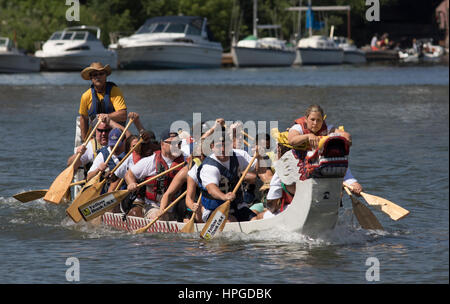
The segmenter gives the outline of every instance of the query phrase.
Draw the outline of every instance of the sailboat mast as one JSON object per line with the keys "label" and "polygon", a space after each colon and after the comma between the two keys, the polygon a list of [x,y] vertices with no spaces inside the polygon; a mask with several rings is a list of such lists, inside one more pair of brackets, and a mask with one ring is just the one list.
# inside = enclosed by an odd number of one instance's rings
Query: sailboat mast
{"label": "sailboat mast", "polygon": [[[313,27],[311,20],[311,16],[308,17],[310,17],[309,20],[309,24],[310,22],[309,27],[309,37],[313,36],[312,35],[312,25]],[[311,0],[308,0],[308,7],[311,8]],[[311,13],[312,15],[312,10]]]}
{"label": "sailboat mast", "polygon": [[258,36],[257,31],[257,0],[254,0],[253,3],[253,36],[257,37]]}

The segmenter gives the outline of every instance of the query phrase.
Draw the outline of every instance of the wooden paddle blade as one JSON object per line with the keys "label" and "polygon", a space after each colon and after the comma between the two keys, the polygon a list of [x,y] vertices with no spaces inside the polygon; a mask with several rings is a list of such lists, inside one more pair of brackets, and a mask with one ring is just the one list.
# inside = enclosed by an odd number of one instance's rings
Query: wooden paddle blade
{"label": "wooden paddle blade", "polygon": [[45,195],[43,199],[48,202],[56,204],[59,204],[69,188],[74,175],[74,169],[73,164],[64,170],[54,181]]}
{"label": "wooden paddle blade", "polygon": [[82,215],[80,213],[78,209],[80,206],[93,199],[99,197],[100,194],[104,184],[104,180],[103,182],[98,183],[91,186],[86,189],[79,194],[72,203],[66,210],[67,215],[76,223],[77,223],[82,219]]}
{"label": "wooden paddle blade", "polygon": [[91,186],[100,182],[101,173],[99,172],[100,173],[96,175],[88,181],[86,182],[83,188],[84,189],[85,189]]}
{"label": "wooden paddle blade", "polygon": [[368,208],[352,195],[350,197],[352,201],[352,203],[353,211],[359,223],[363,229],[382,230],[384,230],[382,226],[379,222],[375,216],[370,210],[369,208]]}
{"label": "wooden paddle blade", "polygon": [[35,190],[23,192],[13,195],[13,197],[23,203],[25,203],[39,199],[45,196],[48,191],[48,189],[43,189],[41,190]]}
{"label": "wooden paddle blade", "polygon": [[194,211],[190,219],[183,227],[180,231],[180,233],[193,233],[194,231],[194,225],[195,213]]}
{"label": "wooden paddle blade", "polygon": [[373,195],[361,192],[361,196],[366,200],[369,205],[376,207],[381,211],[388,215],[389,215],[390,218],[394,220],[398,220],[408,215],[410,212],[407,210],[386,199]]}
{"label": "wooden paddle blade", "polygon": [[112,209],[124,199],[131,191],[125,190],[119,190],[112,192],[106,193],[94,199],[89,201],[78,208],[79,211],[85,221],[89,221],[99,216]]}
{"label": "wooden paddle blade", "polygon": [[[193,233],[194,231],[194,226],[196,211],[193,211],[193,213],[190,219],[184,226],[180,231],[180,233]],[[201,201],[202,195],[202,192],[198,198],[197,203],[198,205]]]}
{"label": "wooden paddle blade", "polygon": [[215,209],[204,226],[200,234],[200,237],[206,240],[209,240],[215,236],[217,232],[223,231],[226,221],[227,221],[231,203],[229,200],[224,203]]}

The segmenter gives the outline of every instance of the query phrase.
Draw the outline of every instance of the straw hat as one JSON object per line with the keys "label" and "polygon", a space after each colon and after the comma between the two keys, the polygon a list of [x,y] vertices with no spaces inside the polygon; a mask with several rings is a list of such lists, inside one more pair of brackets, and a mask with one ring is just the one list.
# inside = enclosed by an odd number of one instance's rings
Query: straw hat
{"label": "straw hat", "polygon": [[81,71],[81,77],[85,80],[90,80],[90,76],[89,76],[92,71],[105,71],[107,76],[109,76],[111,73],[111,68],[107,63],[104,67],[101,62],[92,62],[90,66],[86,68]]}

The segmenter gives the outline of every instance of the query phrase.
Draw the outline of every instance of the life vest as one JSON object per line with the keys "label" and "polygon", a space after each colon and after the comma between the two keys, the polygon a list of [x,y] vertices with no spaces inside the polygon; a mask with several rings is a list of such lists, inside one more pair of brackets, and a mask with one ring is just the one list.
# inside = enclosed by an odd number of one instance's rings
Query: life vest
{"label": "life vest", "polygon": [[[104,161],[106,161],[110,154],[110,151],[109,151],[107,146],[100,148],[97,153],[101,153],[103,156]],[[112,157],[111,157],[107,164],[108,167],[111,172],[114,168],[115,168],[118,163],[115,163]],[[109,182],[106,182],[101,192],[101,194],[102,194],[106,193],[109,187]],[[122,154],[116,155],[115,155],[118,159],[119,162],[123,159],[126,154],[125,153],[125,152],[120,153]],[[124,184],[123,183],[119,189],[122,190],[126,189],[126,185]]]}
{"label": "life vest", "polygon": [[[205,158],[197,171],[197,177],[200,187],[202,191],[202,197],[201,202],[203,207],[209,210],[214,210],[226,201],[216,199],[211,196],[203,185],[201,180],[200,173],[202,169],[205,164],[214,166],[214,167],[218,168],[221,176],[219,183],[219,188],[223,193],[227,193],[232,191],[238,182],[239,178],[238,172],[239,166],[239,162],[234,151],[233,154],[230,158],[230,169],[228,169],[222,165],[222,164],[210,157]],[[242,193],[240,188],[236,194],[236,199],[231,203],[234,205],[242,201]]]}
{"label": "life vest", "polygon": [[93,121],[96,117],[97,114],[106,113],[111,113],[115,111],[114,107],[110,101],[110,95],[112,88],[117,85],[116,84],[112,82],[106,82],[106,88],[104,98],[101,100],[99,100],[93,84],[90,86],[92,99],[92,103],[90,109],[89,107],[88,113],[90,120]]}
{"label": "life vest", "polygon": [[294,121],[295,123],[301,125],[301,126],[303,130],[303,134],[309,134],[311,133],[317,136],[324,136],[328,134],[328,128],[325,122],[326,121],[323,121],[321,129],[318,132],[314,133],[310,131],[307,127],[306,118],[305,116],[299,118]]}
{"label": "life vest", "polygon": [[[147,199],[157,202],[159,202],[163,194],[167,189],[175,176],[182,168],[178,168],[163,176],[146,184],[146,190],[145,195]],[[155,156],[154,160],[155,162],[156,171],[154,175],[144,178],[147,180],[158,174],[170,169],[166,162],[164,160],[161,154],[160,150],[154,152]],[[184,162],[184,158],[181,154],[180,156],[173,160],[171,167],[173,167]]]}
{"label": "life vest", "polygon": [[[108,147],[104,146],[106,147],[102,147],[99,151],[99,153],[102,153],[104,161],[105,160],[109,157],[110,153],[108,149]],[[112,170],[116,167],[117,163],[115,163],[112,157],[111,157],[107,164],[108,168],[111,170]],[[125,153],[125,152],[120,153],[122,154],[116,155],[115,155],[118,159],[120,162],[126,154]]]}
{"label": "life vest", "polygon": [[288,191],[283,183],[281,183],[282,187],[282,192],[281,203],[280,207],[279,212],[283,211],[287,205],[291,203],[293,199],[293,195]]}

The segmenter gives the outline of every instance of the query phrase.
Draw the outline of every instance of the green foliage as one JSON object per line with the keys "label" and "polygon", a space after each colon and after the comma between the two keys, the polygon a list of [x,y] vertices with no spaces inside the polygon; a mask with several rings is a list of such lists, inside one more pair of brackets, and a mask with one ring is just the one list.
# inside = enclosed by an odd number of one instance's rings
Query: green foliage
{"label": "green foliage", "polygon": [[[0,35],[14,38],[14,32],[19,47],[33,53],[36,49],[35,42],[47,40],[52,33],[65,27],[85,24],[99,26],[102,31],[102,41],[107,46],[110,42],[109,32],[135,32],[149,17],[172,15],[193,15],[206,17],[211,30],[217,41],[221,42],[224,49],[228,51],[231,41],[231,31],[239,32],[239,39],[252,34],[253,0],[143,0],[139,1],[131,0],[80,0],[80,22],[68,22],[65,17],[68,7],[65,0],[0,0]],[[279,24],[283,26],[279,37],[288,40],[292,39],[298,28],[298,13],[286,11],[286,8],[299,5],[299,0],[258,0],[258,24]],[[363,0],[313,0],[313,5],[351,5],[351,14],[352,24],[365,24],[365,12],[368,8]],[[347,19],[345,12],[327,12],[318,16],[328,25],[324,32],[328,34],[330,25],[335,25],[335,34],[345,35]],[[396,4],[399,0],[380,0],[381,6],[388,6]],[[304,32],[305,13],[303,14],[302,27]],[[309,1],[303,0],[301,5],[306,6]],[[271,33],[259,32],[262,37]],[[239,19],[242,14],[242,20]]]}

